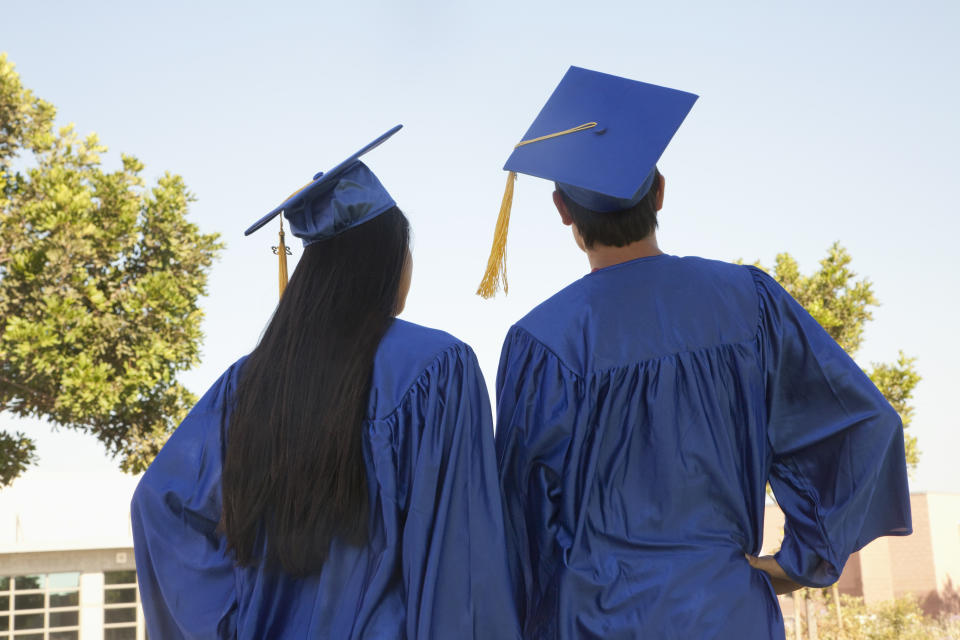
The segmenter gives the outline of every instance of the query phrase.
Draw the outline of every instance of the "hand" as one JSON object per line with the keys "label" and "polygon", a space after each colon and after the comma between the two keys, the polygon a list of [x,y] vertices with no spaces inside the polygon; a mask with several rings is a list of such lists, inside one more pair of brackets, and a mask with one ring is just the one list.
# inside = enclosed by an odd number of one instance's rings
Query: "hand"
{"label": "hand", "polygon": [[773,556],[765,556],[757,557],[745,554],[746,558],[751,566],[766,573],[769,577],[777,595],[787,594],[803,587],[803,585],[794,582],[785,572]]}

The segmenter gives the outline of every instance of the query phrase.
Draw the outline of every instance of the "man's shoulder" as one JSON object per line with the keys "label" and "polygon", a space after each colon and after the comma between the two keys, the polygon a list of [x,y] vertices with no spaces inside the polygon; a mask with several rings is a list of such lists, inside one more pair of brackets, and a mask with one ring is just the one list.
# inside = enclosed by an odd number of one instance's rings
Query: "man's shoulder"
{"label": "man's shoulder", "polygon": [[745,282],[750,279],[749,271],[750,267],[741,263],[735,263],[714,259],[695,256],[677,257],[678,264],[694,272],[715,277],[727,278],[737,282]]}
{"label": "man's shoulder", "polygon": [[536,306],[513,325],[537,337],[547,334],[559,327],[568,326],[572,320],[583,318],[585,308],[592,304],[603,303],[604,299],[615,298],[618,287],[635,287],[652,291],[671,289],[678,284],[694,289],[721,286],[729,293],[732,289],[753,290],[752,279],[749,268],[744,265],[695,256],[681,256],[663,255],[661,259],[647,264],[631,261],[593,272],[571,283]]}
{"label": "man's shoulder", "polygon": [[750,269],[742,265],[704,258],[663,255],[651,259],[626,262],[586,275],[549,297],[516,322],[513,331],[521,330],[546,347],[573,370],[584,373],[599,367],[608,367],[691,348],[739,339],[750,334],[756,322],[756,293]]}
{"label": "man's shoulder", "polygon": [[521,329],[535,337],[546,337],[550,332],[558,327],[565,326],[574,320],[590,296],[589,285],[586,278],[582,278],[565,287],[537,305],[515,323],[514,327]]}

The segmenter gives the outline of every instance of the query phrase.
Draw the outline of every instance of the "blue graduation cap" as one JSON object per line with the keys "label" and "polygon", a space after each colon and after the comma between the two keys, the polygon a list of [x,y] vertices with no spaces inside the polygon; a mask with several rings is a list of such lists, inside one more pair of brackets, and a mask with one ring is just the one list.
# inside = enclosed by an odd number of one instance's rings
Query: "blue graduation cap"
{"label": "blue graduation cap", "polygon": [[282,203],[248,228],[244,235],[249,235],[262,227],[282,212],[289,222],[291,234],[302,239],[304,246],[332,237],[348,229],[368,221],[394,207],[396,203],[375,175],[359,158],[381,144],[401,129],[403,125],[397,125],[374,140],[326,173],[320,172],[308,183],[295,192]]}
{"label": "blue graduation cap", "polygon": [[504,165],[509,174],[486,273],[477,293],[486,298],[492,297],[502,280],[504,291],[508,290],[505,272],[505,244],[516,173],[522,173],[553,181],[573,201],[590,210],[603,213],[617,212],[634,206],[648,193],[654,183],[656,164],[698,97],[690,93],[571,66]]}

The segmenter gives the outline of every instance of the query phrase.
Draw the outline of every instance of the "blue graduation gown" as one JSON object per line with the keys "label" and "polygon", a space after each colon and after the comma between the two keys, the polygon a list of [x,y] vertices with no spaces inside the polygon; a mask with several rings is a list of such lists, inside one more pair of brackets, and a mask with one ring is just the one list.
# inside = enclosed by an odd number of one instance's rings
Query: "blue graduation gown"
{"label": "blue graduation gown", "polygon": [[489,399],[476,359],[469,347],[447,334],[397,320],[386,334],[376,355],[368,421],[364,424],[365,454],[371,499],[371,541],[362,549],[335,542],[321,573],[299,580],[257,567],[236,567],[217,528],[221,515],[221,469],[231,405],[243,359],[227,370],[183,421],[142,478],[132,502],[136,564],[149,636],[165,640],[181,638],[276,638],[385,639],[516,638],[518,633],[505,554],[502,508],[497,479]]}
{"label": "blue graduation gown", "polygon": [[784,638],[782,615],[767,575],[750,567],[743,554],[760,552],[767,481],[787,517],[779,563],[794,580],[807,586],[827,586],[837,579],[849,555],[880,535],[906,535],[911,528],[901,419],[862,371],[836,343],[771,277],[756,268],[661,254],[593,272],[550,298],[511,328],[504,344],[497,383],[498,417],[496,444],[506,511],[511,568],[526,639],[721,638]]}

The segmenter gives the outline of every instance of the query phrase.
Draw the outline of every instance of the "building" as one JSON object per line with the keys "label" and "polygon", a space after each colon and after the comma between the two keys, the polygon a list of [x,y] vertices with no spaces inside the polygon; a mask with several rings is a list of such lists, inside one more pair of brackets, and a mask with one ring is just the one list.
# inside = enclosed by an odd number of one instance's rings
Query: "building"
{"label": "building", "polygon": [[0,640],[146,640],[137,586],[128,505],[137,479],[118,473],[77,478],[77,474],[32,472],[0,492]]}
{"label": "building", "polygon": [[137,589],[132,547],[123,548],[40,551],[0,555],[0,566],[4,575],[0,577],[0,639],[21,640],[143,640],[145,636]]}
{"label": "building", "polygon": [[[914,533],[910,536],[879,538],[849,558],[837,586],[841,593],[862,597],[868,604],[910,594],[917,598],[927,613],[936,614],[960,602],[960,494],[924,492],[910,494]],[[764,527],[763,553],[773,553],[779,546],[782,539],[784,516],[776,505],[767,505]],[[781,597],[781,606],[786,617],[792,616],[793,604],[790,598]]]}

